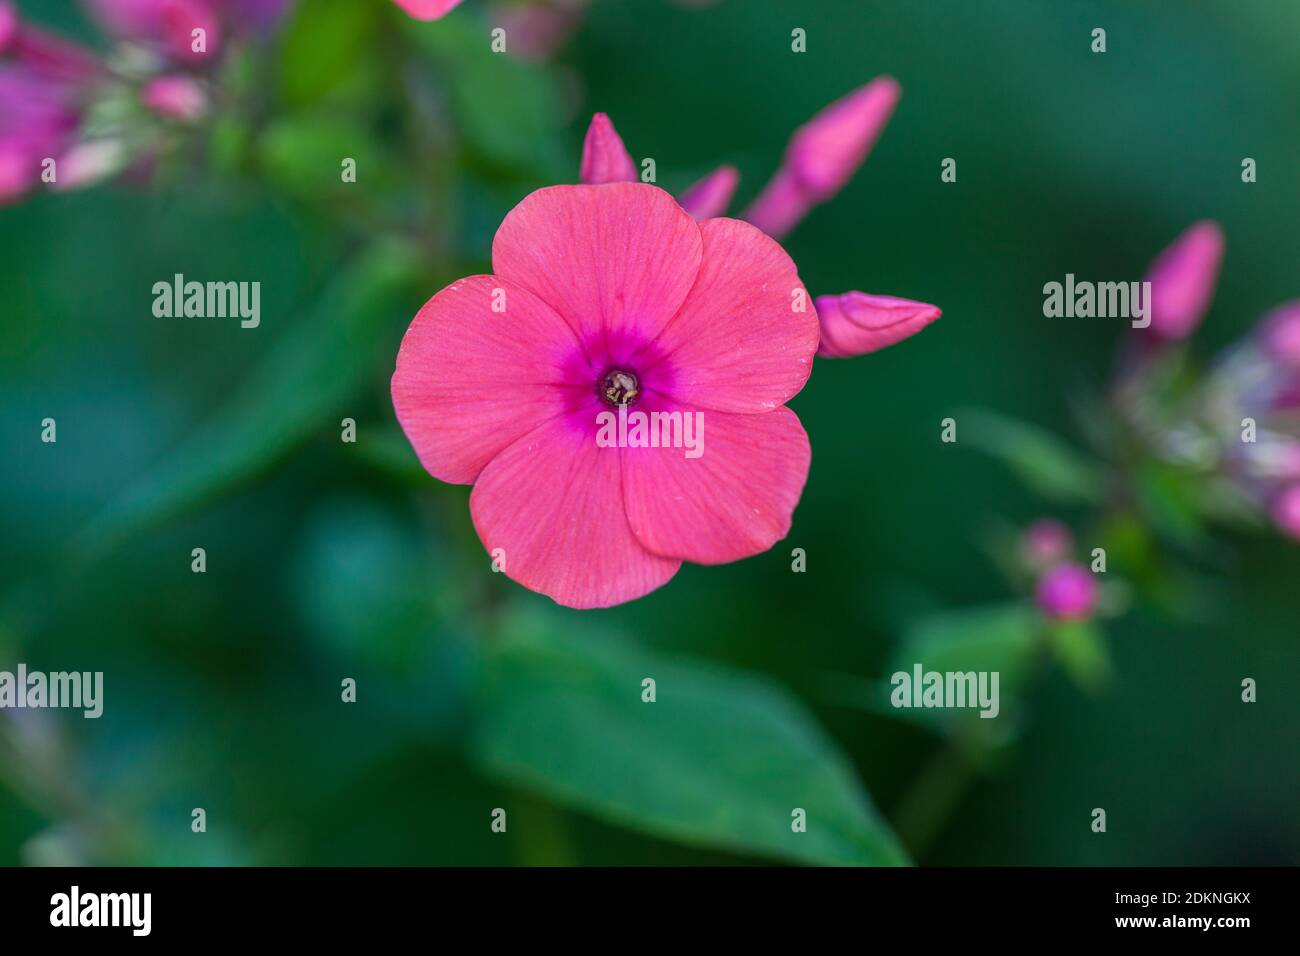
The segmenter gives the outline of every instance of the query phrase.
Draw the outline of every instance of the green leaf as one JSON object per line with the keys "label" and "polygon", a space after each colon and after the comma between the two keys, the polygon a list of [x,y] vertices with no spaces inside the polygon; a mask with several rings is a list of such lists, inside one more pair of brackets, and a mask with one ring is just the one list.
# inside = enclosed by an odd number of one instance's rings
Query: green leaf
{"label": "green leaf", "polygon": [[91,551],[106,547],[120,537],[196,505],[252,477],[292,451],[316,430],[338,427],[340,413],[373,376],[380,357],[380,348],[409,317],[415,277],[419,275],[417,258],[409,248],[395,242],[376,247],[343,270],[323,293],[316,308],[280,337],[246,381],[207,422],[152,471],[141,478],[89,525],[81,543]]}
{"label": "green leaf", "polygon": [[397,178],[383,151],[375,146],[376,134],[354,118],[331,111],[319,110],[280,117],[267,128],[258,144],[258,153],[263,170],[274,186],[283,191],[306,199],[323,200],[337,205],[356,190],[342,179],[342,161],[346,158],[354,160],[358,177],[364,177],[368,197],[372,198],[376,192],[383,193],[396,182]]}
{"label": "green leaf", "polygon": [[[490,774],[618,824],[680,842],[817,864],[846,865],[905,865],[908,861],[898,841],[878,815],[847,760],[792,694],[755,675],[664,656],[601,635],[589,640],[564,637],[550,630],[515,630],[514,635],[489,651],[485,659],[479,720],[472,744],[477,758]],[[807,832],[792,832],[792,810],[806,810]],[[657,701],[642,702],[642,680],[655,680]]]}
{"label": "green leaf", "polygon": [[280,90],[290,104],[301,105],[318,99],[354,76],[366,50],[372,46],[380,4],[366,0],[305,0],[298,4],[282,35],[278,61],[280,69]]}
{"label": "green leaf", "polygon": [[1072,679],[1084,690],[1093,692],[1104,686],[1111,676],[1111,663],[1104,637],[1099,627],[1092,621],[1064,622],[1054,625],[1050,632],[1050,644],[1054,653]]}
{"label": "green leaf", "polygon": [[1103,489],[1103,477],[1095,464],[1050,432],[1033,425],[985,412],[964,415],[965,436],[977,447],[1001,459],[1031,489],[1049,499],[1067,502],[1095,503],[1100,500]]}
{"label": "green leaf", "polygon": [[998,674],[998,716],[991,718],[980,717],[980,707],[950,708],[894,707],[891,702],[892,683],[880,682],[868,708],[899,719],[910,720],[955,739],[975,753],[1013,740],[1023,718],[1023,692],[1042,654],[1043,617],[1030,604],[1019,602],[945,612],[927,617],[906,633],[891,658],[887,676],[901,672],[912,675],[917,664],[925,672]]}
{"label": "green leaf", "polygon": [[891,673],[900,670],[910,670],[914,663],[922,663],[926,670],[949,671],[1000,671],[1004,687],[1007,683],[1020,684],[1028,676],[1037,648],[1043,620],[1033,607],[1025,603],[1014,603],[943,612],[925,619],[906,634],[893,656]]}

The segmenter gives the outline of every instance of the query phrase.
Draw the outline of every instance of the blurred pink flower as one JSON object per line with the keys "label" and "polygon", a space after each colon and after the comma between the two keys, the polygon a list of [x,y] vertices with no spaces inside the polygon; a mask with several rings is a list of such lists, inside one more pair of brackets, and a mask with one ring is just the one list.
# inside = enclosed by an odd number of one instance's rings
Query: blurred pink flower
{"label": "blurred pink flower", "polygon": [[40,182],[46,159],[58,161],[73,142],[81,118],[73,93],[67,86],[21,64],[0,64],[0,203],[8,203],[20,198]]}
{"label": "blurred pink flower", "polygon": [[207,111],[207,96],[199,80],[189,74],[167,74],[152,78],[141,91],[141,100],[151,110],[162,117],[183,122],[192,122],[202,117]]}
{"label": "blurred pink flower", "polygon": [[1191,226],[1160,254],[1150,267],[1145,278],[1151,282],[1151,316],[1150,333],[1161,340],[1174,341],[1185,339],[1195,331],[1209,306],[1215,290],[1224,249],[1224,233],[1215,221],[1205,220]]}
{"label": "blurred pink flower", "polygon": [[1085,566],[1065,562],[1050,569],[1041,577],[1036,590],[1036,604],[1045,615],[1055,620],[1082,620],[1091,616],[1095,609],[1099,598],[1099,589],[1094,576]]}
{"label": "blurred pink flower", "polygon": [[1279,306],[1267,314],[1261,323],[1259,332],[1262,346],[1266,355],[1273,361],[1286,370],[1292,372],[1300,372],[1300,301],[1292,301]]}
{"label": "blurred pink flower", "polygon": [[119,38],[152,43],[176,62],[196,65],[204,63],[217,54],[223,38],[223,27],[220,15],[220,0],[84,0],[88,10],[107,32]]}
{"label": "blurred pink flower", "polygon": [[1030,567],[1040,569],[1047,569],[1068,559],[1074,549],[1074,538],[1068,527],[1058,520],[1044,517],[1032,523],[1023,533],[1020,546],[1023,558]]}
{"label": "blurred pink flower", "polygon": [[1300,540],[1300,482],[1286,486],[1275,496],[1272,506],[1272,515],[1275,523],[1280,530],[1289,537]]}
{"label": "blurred pink flower", "polygon": [[[791,307],[806,296],[792,260],[776,242],[748,223],[723,218],[696,223],[669,194],[646,183],[556,186],[533,192],[506,216],[493,242],[493,274],[462,279],[439,292],[418,313],[403,339],[391,385],[395,414],[427,471],[446,482],[474,484],[469,506],[481,542],[510,578],[569,607],[603,607],[635,599],[666,583],[683,563],[720,564],[763,552],[787,533],[809,469],[811,448],[802,424],[784,404],[806,384],[819,337],[815,312]],[[596,416],[629,409],[681,415],[707,424],[707,441],[692,458],[679,447],[601,447]]]}
{"label": "blurred pink flower", "polygon": [[787,149],[784,164],[743,216],[776,239],[781,239],[817,205],[825,202],[839,192],[865,160],[888,121],[901,95],[901,87],[892,77],[881,76],[826,107],[795,132]]}

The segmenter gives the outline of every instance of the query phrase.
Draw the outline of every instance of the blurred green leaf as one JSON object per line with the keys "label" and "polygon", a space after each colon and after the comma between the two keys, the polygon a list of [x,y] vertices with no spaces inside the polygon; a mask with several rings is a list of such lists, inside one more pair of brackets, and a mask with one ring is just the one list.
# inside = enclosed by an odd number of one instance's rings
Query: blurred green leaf
{"label": "blurred green leaf", "polygon": [[1042,617],[1031,604],[1020,602],[943,612],[923,619],[906,632],[891,657],[887,676],[902,672],[912,675],[918,663],[924,672],[955,673],[998,673],[998,716],[982,719],[979,707],[951,708],[895,708],[890,701],[891,682],[879,682],[869,708],[884,715],[914,722],[959,740],[968,750],[981,751],[1009,742],[1018,733],[1023,715],[1023,693],[1041,655]]}
{"label": "blurred green leaf", "polygon": [[[516,634],[488,652],[484,665],[481,717],[472,743],[479,761],[495,776],[631,828],[678,841],[817,864],[905,865],[908,861],[896,838],[877,814],[846,759],[792,694],[754,675],[663,656],[601,635],[588,641],[535,630]],[[807,832],[792,832],[792,810],[806,810]],[[642,702],[642,680],[655,679],[657,702]]]}
{"label": "blurred green leaf", "polygon": [[442,19],[435,25],[411,21],[405,25],[416,46],[437,65],[444,81],[441,88],[449,99],[459,129],[475,156],[491,167],[507,170],[531,179],[577,181],[577,167],[564,174],[557,133],[561,125],[561,93],[553,73],[545,66],[523,62],[512,56],[492,52],[487,30],[478,19],[462,14]]}
{"label": "blurred green leaf", "polygon": [[444,556],[431,551],[431,542],[419,538],[409,521],[370,499],[342,499],[323,502],[307,528],[299,555],[293,567],[300,614],[333,652],[345,658],[374,661],[392,671],[408,672],[425,659],[431,630],[438,617],[437,599],[445,588]]}
{"label": "blurred green leaf", "polygon": [[1172,466],[1151,462],[1141,469],[1137,477],[1136,490],[1145,515],[1156,529],[1170,540],[1190,549],[1200,549],[1210,543],[1200,515],[1201,484],[1203,477]]}
{"label": "blurred green leaf", "polygon": [[1009,683],[1020,684],[1029,673],[1037,648],[1042,626],[1042,616],[1026,602],[1011,603],[945,612],[924,619],[904,635],[892,658],[891,672],[911,669],[914,663],[922,663],[926,670],[949,671],[1000,671],[1004,688]]}
{"label": "blurred green leaf", "polygon": [[962,423],[965,427],[964,437],[977,447],[1002,460],[1030,488],[1048,499],[1066,502],[1094,503],[1100,500],[1103,489],[1103,477],[1096,465],[1052,433],[1033,425],[987,412],[967,413]]}
{"label": "blurred green leaf", "polygon": [[1102,630],[1092,621],[1061,622],[1050,629],[1049,643],[1055,655],[1071,678],[1084,690],[1095,693],[1110,679],[1112,671],[1110,657]]}
{"label": "blurred green leaf", "polygon": [[119,537],[199,503],[252,476],[286,455],[315,430],[338,426],[340,413],[372,377],[380,357],[378,348],[406,318],[420,264],[412,249],[393,241],[374,247],[344,269],[322,293],[316,308],[280,337],[242,386],[187,441],[98,516],[85,531],[82,544],[93,551]]}
{"label": "blurred green leaf", "polygon": [[381,7],[380,3],[357,0],[302,0],[297,6],[282,36],[279,57],[281,93],[289,103],[300,106],[317,99],[353,77],[366,51],[373,45]]}
{"label": "blurred green leaf", "polygon": [[392,185],[396,179],[383,151],[375,146],[377,136],[353,118],[323,111],[311,111],[279,118],[267,128],[259,143],[259,155],[262,166],[272,184],[293,195],[310,199],[328,199],[334,203],[357,190],[342,180],[342,163],[345,158],[355,160],[357,177],[365,177],[367,199],[373,199],[376,190]]}

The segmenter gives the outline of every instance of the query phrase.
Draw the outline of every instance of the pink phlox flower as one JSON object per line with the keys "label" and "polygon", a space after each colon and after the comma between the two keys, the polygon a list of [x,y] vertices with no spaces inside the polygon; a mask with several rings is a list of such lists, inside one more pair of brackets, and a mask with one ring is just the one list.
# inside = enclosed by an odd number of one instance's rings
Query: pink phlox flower
{"label": "pink phlox flower", "polygon": [[[603,607],[634,599],[666,583],[684,561],[714,565],[763,552],[787,533],[808,472],[811,453],[806,431],[785,403],[805,385],[818,343],[818,324],[811,303],[802,312],[791,304],[808,300],[792,260],[776,242],[748,223],[718,217],[698,224],[664,190],[640,183],[546,187],[525,198],[504,220],[493,242],[493,275],[464,278],[439,292],[420,310],[403,340],[391,386],[396,415],[427,471],[446,482],[473,484],[470,511],[481,542],[508,577],[569,607]],[[670,444],[653,447],[598,442],[600,414],[660,413],[662,420],[698,429],[700,455]]]}

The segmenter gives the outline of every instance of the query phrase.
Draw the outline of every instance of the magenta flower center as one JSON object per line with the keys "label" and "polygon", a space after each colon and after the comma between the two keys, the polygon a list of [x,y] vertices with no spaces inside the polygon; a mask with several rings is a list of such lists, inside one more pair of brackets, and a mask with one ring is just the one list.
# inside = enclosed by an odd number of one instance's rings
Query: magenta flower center
{"label": "magenta flower center", "polygon": [[640,391],[638,379],[634,373],[620,369],[610,369],[598,383],[598,392],[608,404],[615,406],[623,406],[631,404],[636,401]]}

